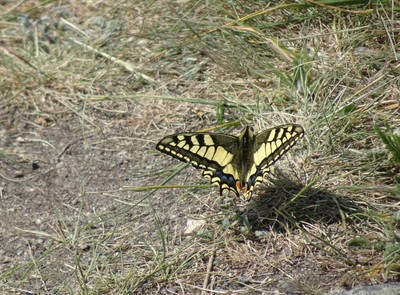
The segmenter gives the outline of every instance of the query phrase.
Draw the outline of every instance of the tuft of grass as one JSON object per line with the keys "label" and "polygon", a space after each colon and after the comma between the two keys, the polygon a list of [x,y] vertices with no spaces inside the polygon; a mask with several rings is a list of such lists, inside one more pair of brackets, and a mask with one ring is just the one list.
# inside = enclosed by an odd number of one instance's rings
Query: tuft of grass
{"label": "tuft of grass", "polygon": [[377,126],[378,125],[373,125],[376,132],[381,140],[385,145],[388,150],[392,155],[393,161],[400,163],[400,135],[396,134],[393,128],[392,129],[386,121],[385,124],[386,130],[384,131]]}

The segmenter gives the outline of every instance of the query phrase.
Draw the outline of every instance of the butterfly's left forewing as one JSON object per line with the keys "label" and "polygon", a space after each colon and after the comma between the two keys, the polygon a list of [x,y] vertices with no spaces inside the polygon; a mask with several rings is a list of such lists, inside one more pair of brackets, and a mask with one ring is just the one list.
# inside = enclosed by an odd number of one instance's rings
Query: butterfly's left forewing
{"label": "butterfly's left forewing", "polygon": [[219,185],[221,194],[224,189],[233,191],[237,196],[239,193],[236,187],[236,180],[240,177],[232,162],[235,152],[238,146],[238,137],[223,134],[197,133],[182,133],[168,136],[164,138],[157,144],[156,148],[160,151],[184,162],[188,162],[195,167],[203,170],[202,175],[210,178],[211,182]]}

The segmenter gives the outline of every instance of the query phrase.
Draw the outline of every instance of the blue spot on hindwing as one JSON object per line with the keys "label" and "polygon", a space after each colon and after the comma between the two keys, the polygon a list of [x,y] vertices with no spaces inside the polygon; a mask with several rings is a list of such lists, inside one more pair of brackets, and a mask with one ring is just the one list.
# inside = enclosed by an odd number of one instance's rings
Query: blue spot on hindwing
{"label": "blue spot on hindwing", "polygon": [[258,177],[263,175],[263,174],[262,170],[258,167],[256,167],[257,169],[256,173],[252,175],[251,176],[248,181],[247,184],[248,187],[251,187],[255,185],[256,180]]}
{"label": "blue spot on hindwing", "polygon": [[225,183],[230,186],[233,187],[235,187],[235,180],[233,176],[229,174],[226,174],[219,170],[216,170],[215,172],[215,176],[219,177],[221,181],[221,183]]}

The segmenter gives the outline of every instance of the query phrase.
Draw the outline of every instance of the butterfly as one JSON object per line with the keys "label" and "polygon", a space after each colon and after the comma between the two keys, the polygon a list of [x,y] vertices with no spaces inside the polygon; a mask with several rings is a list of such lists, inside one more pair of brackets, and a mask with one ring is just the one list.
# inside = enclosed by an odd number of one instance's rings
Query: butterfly
{"label": "butterfly", "polygon": [[173,157],[183,162],[189,163],[196,168],[203,170],[202,175],[210,178],[211,183],[217,184],[220,189],[220,195],[225,190],[231,191],[238,197],[242,196],[243,200],[250,200],[255,186],[259,183],[261,183],[263,179],[270,171],[269,167],[284,155],[298,140],[304,136],[304,129],[300,125],[294,124],[287,124],[274,127],[255,134],[253,128],[249,126],[245,127],[239,136],[235,136],[219,133],[198,132],[180,133],[167,136],[160,140],[156,146],[157,150]]}

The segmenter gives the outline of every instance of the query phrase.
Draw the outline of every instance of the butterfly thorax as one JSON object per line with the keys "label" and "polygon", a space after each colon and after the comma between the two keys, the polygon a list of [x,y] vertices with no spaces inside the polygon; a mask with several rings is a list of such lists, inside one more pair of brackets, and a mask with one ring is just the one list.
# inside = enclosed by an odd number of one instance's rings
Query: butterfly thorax
{"label": "butterfly thorax", "polygon": [[239,147],[238,152],[234,157],[232,162],[238,166],[240,172],[238,183],[236,184],[238,191],[243,191],[245,194],[249,187],[249,183],[247,183],[248,177],[249,172],[254,163],[254,130],[251,126],[247,126],[240,135],[238,139],[239,143]]}

